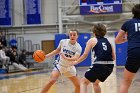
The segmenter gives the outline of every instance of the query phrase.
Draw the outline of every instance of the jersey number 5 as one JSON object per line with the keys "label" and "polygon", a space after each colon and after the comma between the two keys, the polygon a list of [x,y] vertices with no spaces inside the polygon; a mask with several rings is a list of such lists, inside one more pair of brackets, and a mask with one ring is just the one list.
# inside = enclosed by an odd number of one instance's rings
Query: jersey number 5
{"label": "jersey number 5", "polygon": [[103,49],[104,50],[106,51],[107,50],[107,46],[106,43],[102,43]]}

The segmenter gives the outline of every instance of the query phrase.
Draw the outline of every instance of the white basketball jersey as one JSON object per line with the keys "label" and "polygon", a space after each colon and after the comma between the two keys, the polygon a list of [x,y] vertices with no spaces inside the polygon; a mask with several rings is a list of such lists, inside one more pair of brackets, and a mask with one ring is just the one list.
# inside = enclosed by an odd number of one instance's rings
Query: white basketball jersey
{"label": "white basketball jersey", "polygon": [[[70,39],[64,39],[62,40],[61,40],[58,46],[58,48],[62,48],[61,49],[60,53],[64,54],[65,56],[70,58],[76,55],[77,54],[79,54],[80,55],[82,51],[82,49],[79,43],[76,42],[73,46],[70,42]],[[66,66],[70,66],[68,61],[64,59],[60,56],[60,58],[58,60],[60,64]]]}

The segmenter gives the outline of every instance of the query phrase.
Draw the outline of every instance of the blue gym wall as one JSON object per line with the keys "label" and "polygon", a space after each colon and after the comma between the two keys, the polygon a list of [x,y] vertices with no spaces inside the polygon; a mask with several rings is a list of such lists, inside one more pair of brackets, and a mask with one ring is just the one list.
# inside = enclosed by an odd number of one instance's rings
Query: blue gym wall
{"label": "blue gym wall", "polygon": [[[116,44],[116,65],[119,66],[124,66],[126,62],[127,54],[127,46],[128,42],[127,42],[120,44]],[[118,32],[113,33],[115,34],[115,38],[117,36]]]}

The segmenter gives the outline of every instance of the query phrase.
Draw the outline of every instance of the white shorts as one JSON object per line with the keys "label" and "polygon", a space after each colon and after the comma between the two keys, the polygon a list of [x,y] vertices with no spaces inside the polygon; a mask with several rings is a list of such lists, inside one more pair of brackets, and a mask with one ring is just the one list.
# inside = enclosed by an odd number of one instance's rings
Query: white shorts
{"label": "white shorts", "polygon": [[77,76],[76,75],[76,70],[75,66],[70,66],[70,67],[59,65],[61,64],[56,64],[53,70],[57,70],[58,71],[63,75],[67,77]]}

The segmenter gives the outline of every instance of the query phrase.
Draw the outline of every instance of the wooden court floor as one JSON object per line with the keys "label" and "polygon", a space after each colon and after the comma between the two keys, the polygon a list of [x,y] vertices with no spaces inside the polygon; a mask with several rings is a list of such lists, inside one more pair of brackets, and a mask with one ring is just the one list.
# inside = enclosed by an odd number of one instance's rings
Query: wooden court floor
{"label": "wooden court floor", "polygon": [[[4,75],[0,75],[0,93],[39,93],[43,86],[49,79],[51,70],[43,70],[39,71],[34,71],[26,73],[24,72],[10,74]],[[118,88],[119,88],[122,77],[123,68],[115,68],[113,72],[110,76],[105,82],[100,84],[102,89],[102,93],[118,93]],[[58,80],[54,86],[53,84],[53,86],[48,93],[74,93],[74,89],[72,84],[66,77],[62,76]],[[138,72],[133,82],[129,91],[129,93],[140,93],[140,72]],[[86,67],[80,67],[82,68],[77,68],[77,72],[79,77],[82,77],[87,69],[89,69]],[[92,89],[92,85],[90,84],[88,89],[88,93],[94,93]]]}

